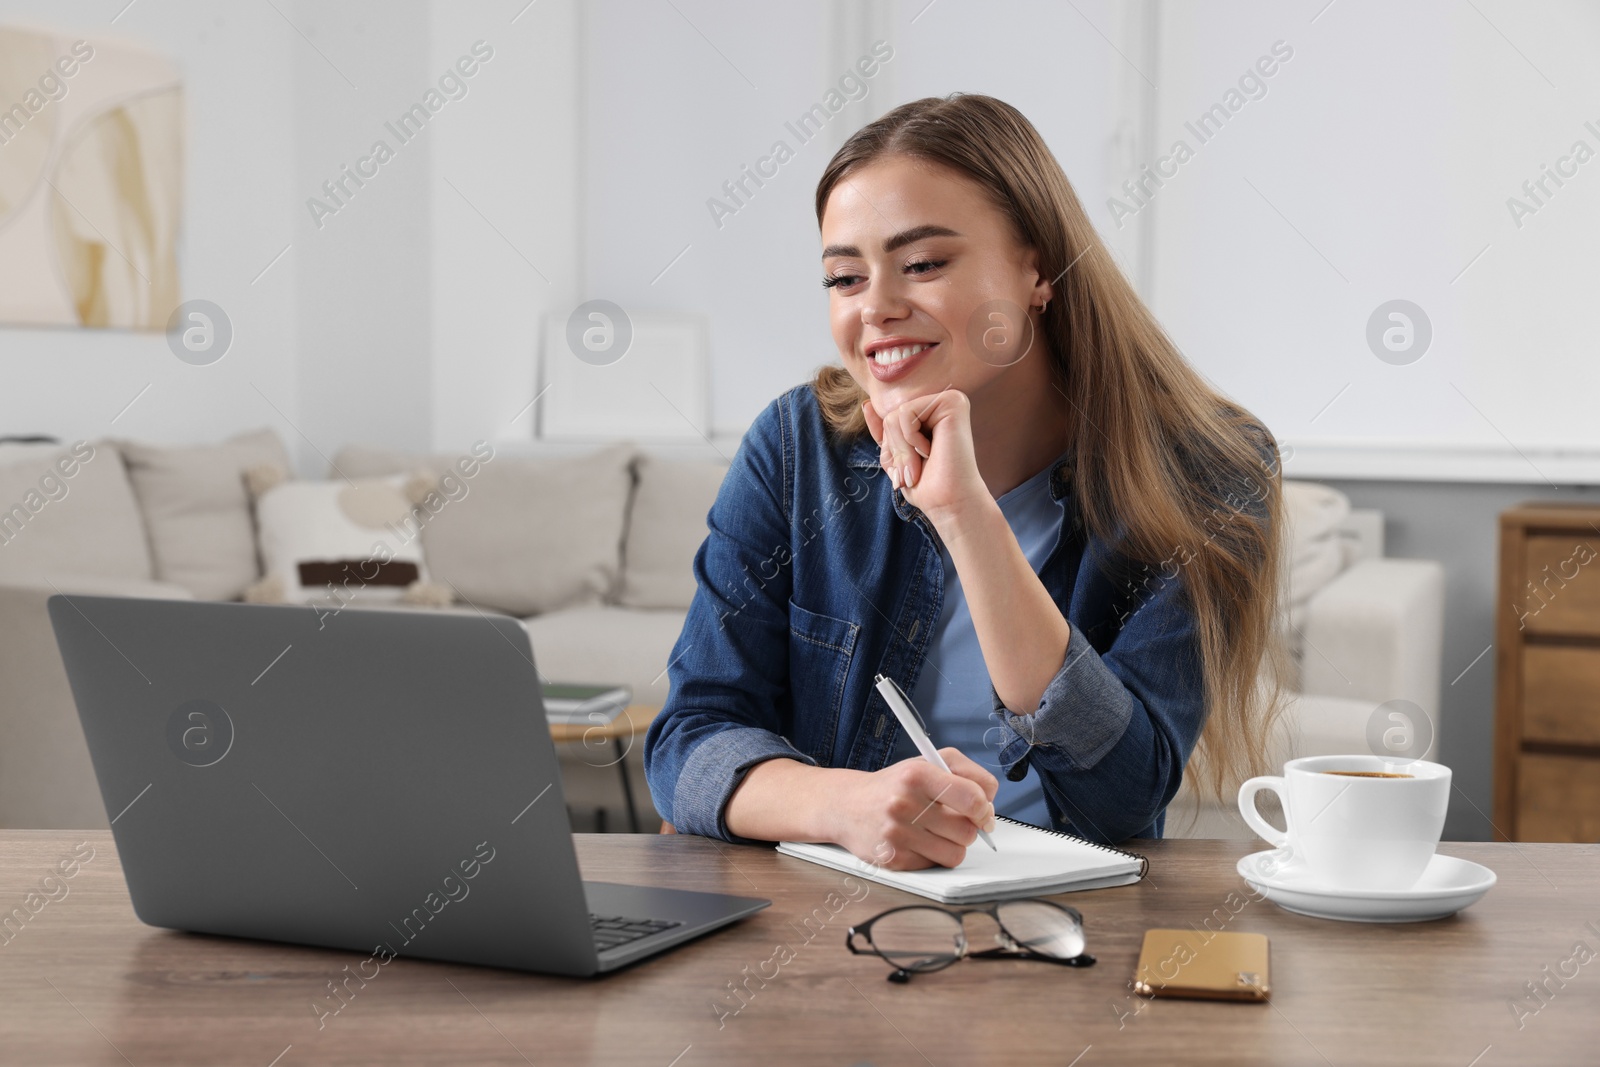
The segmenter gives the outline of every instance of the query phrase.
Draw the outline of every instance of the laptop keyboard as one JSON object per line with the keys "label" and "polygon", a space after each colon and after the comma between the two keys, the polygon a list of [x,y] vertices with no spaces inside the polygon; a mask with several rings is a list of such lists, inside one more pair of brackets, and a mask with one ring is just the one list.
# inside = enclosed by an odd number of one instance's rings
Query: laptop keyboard
{"label": "laptop keyboard", "polygon": [[681,925],[675,921],[630,918],[617,916],[607,917],[590,914],[590,920],[592,933],[597,949],[602,952]]}

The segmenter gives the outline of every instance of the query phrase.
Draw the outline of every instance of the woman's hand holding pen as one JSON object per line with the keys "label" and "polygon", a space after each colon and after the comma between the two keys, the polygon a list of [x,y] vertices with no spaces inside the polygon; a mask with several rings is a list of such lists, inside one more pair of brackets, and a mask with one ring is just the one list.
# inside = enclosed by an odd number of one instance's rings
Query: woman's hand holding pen
{"label": "woman's hand holding pen", "polygon": [[959,390],[947,389],[905,401],[882,415],[870,400],[862,406],[868,428],[880,450],[880,463],[908,502],[921,510],[942,534],[965,515],[993,505],[993,499],[980,475],[973,446],[969,398]]}
{"label": "woman's hand holding pen", "polygon": [[978,828],[995,829],[993,802],[999,784],[993,774],[952,746],[939,750],[951,770],[947,773],[917,755],[875,772],[849,771],[832,794],[835,825],[829,837],[863,860],[894,870],[912,870],[936,866],[955,867],[963,861],[967,847],[976,842]]}

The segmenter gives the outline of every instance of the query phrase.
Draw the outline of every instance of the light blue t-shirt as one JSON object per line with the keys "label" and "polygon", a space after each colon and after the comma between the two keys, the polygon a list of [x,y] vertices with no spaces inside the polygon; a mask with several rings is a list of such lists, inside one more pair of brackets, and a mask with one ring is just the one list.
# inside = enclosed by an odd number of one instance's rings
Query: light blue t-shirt
{"label": "light blue t-shirt", "polygon": [[[947,552],[943,552],[944,596],[941,614],[931,636],[927,659],[910,697],[926,723],[935,747],[955,746],[1000,779],[995,802],[996,813],[1040,826],[1052,826],[1038,774],[1031,766],[1022,782],[1011,782],[1003,774],[998,759],[1005,732],[993,712],[991,684],[960,579]],[[1052,464],[996,500],[1028,562],[1037,574],[1056,544],[1063,519],[1063,508],[1049,493]],[[902,733],[897,743],[895,761],[916,755],[914,747]]]}

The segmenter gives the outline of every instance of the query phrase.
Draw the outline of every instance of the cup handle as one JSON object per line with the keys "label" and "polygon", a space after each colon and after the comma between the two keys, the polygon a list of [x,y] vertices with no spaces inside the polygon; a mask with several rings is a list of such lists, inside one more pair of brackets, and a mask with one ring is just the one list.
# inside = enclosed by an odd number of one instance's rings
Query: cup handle
{"label": "cup handle", "polygon": [[1283,848],[1289,844],[1290,836],[1288,829],[1280,830],[1269,823],[1260,815],[1255,804],[1256,794],[1265,788],[1277,794],[1283,807],[1287,827],[1292,830],[1286,780],[1280,776],[1260,776],[1248,780],[1239,788],[1238,805],[1241,815],[1252,830],[1274,847]]}

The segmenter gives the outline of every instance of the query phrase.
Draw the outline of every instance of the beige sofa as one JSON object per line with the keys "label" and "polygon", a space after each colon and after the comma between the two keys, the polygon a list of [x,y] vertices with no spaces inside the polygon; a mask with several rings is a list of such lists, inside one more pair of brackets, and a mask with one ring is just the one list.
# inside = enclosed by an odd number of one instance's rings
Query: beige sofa
{"label": "beige sofa", "polygon": [[[72,449],[0,445],[0,569],[0,827],[89,827],[107,824],[44,605],[55,591],[159,597],[230,599],[248,594],[262,574],[245,473],[288,460],[276,435],[260,430],[211,447],[167,448],[103,441],[86,446],[93,456],[63,464]],[[461,484],[422,533],[431,580],[457,600],[448,610],[502,612],[524,619],[542,675],[553,680],[625,683],[639,703],[664,703],[668,659],[695,587],[690,566],[725,464],[704,460],[670,459],[622,445],[562,458],[528,459],[497,455]],[[1436,562],[1382,559],[1382,522],[1375,512],[1352,512],[1346,499],[1324,486],[1286,482],[1292,546],[1287,605],[1297,647],[1295,697],[1274,744],[1278,756],[1367,750],[1367,724],[1380,704],[1398,698],[1413,701],[1429,719],[1437,749],[1443,572]],[[333,477],[353,480],[450,472],[460,459],[349,446],[332,457]],[[618,800],[612,752],[579,749],[564,755],[565,786],[575,809]],[[1186,784],[1169,817],[1169,834],[1248,837],[1231,804],[1201,802]],[[640,807],[650,817],[637,737],[626,757]]]}
{"label": "beige sofa", "polygon": [[[1287,642],[1291,657],[1285,708],[1269,741],[1271,773],[1280,773],[1283,762],[1301,756],[1384,752],[1384,746],[1410,745],[1405,755],[1438,759],[1441,730],[1440,680],[1444,605],[1444,568],[1437,561],[1384,558],[1382,514],[1352,509],[1341,493],[1314,483],[1284,482],[1290,533]],[[1235,799],[1202,797],[1187,777],[1167,813],[1166,836],[1251,840],[1257,838],[1238,813]]]}
{"label": "beige sofa", "polygon": [[[240,599],[261,577],[245,473],[266,464],[289,462],[276,435],[263,430],[204,448],[161,448],[109,441],[90,442],[69,477],[53,466],[71,447],[0,446],[0,509],[0,555],[0,827],[102,827],[107,823],[44,604],[56,591],[173,598]],[[668,689],[665,668],[695,588],[690,565],[726,464],[703,460],[661,459],[624,444],[575,458],[531,459],[496,455],[422,534],[440,549],[429,553],[431,577],[460,591],[449,611],[498,612],[524,617],[541,674],[551,680],[627,684],[638,703],[661,705]],[[564,785],[576,813],[608,806],[614,827],[621,824],[614,749],[563,745]],[[337,453],[331,462],[348,479],[449,470],[457,456],[417,456],[357,446]],[[646,828],[655,827],[641,765],[641,736],[627,744],[627,763]],[[503,553],[484,552],[484,540],[505,542]]]}

